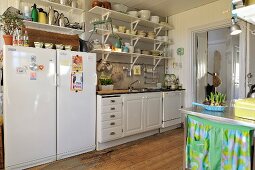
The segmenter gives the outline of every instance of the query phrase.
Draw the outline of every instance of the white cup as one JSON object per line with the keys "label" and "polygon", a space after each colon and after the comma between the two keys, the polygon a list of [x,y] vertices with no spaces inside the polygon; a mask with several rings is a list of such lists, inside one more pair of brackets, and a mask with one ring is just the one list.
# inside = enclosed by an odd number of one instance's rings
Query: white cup
{"label": "white cup", "polygon": [[67,5],[67,0],[60,0],[60,4],[65,5]]}
{"label": "white cup", "polygon": [[130,53],[134,53],[134,46],[128,46],[129,50]]}

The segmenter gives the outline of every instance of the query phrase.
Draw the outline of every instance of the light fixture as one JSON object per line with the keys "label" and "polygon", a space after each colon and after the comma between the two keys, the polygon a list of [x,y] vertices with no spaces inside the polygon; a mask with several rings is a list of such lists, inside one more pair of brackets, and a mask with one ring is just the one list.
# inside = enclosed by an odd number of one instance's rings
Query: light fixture
{"label": "light fixture", "polygon": [[232,26],[230,28],[230,34],[232,35],[236,35],[241,33],[242,31],[240,27],[236,22],[234,17],[232,17],[231,21],[232,19]]}

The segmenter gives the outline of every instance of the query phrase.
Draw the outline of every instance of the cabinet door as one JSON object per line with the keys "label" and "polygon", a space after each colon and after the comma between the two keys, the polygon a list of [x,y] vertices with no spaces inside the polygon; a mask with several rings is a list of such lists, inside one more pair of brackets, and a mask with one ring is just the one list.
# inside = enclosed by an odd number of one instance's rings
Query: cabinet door
{"label": "cabinet door", "polygon": [[123,132],[124,136],[127,136],[139,133],[143,131],[143,97],[140,95],[134,94],[129,94],[124,97],[124,104],[123,123]]}
{"label": "cabinet door", "polygon": [[156,95],[156,93],[151,95],[150,94],[145,97],[146,98],[145,111],[145,116],[144,114],[145,122],[145,129],[146,131],[160,128],[162,124],[162,95],[157,93]]}
{"label": "cabinet door", "polygon": [[167,121],[177,119],[181,117],[179,109],[181,108],[181,98],[182,100],[181,95],[182,97],[181,93],[177,92],[166,92],[164,96],[163,111],[164,121]]}

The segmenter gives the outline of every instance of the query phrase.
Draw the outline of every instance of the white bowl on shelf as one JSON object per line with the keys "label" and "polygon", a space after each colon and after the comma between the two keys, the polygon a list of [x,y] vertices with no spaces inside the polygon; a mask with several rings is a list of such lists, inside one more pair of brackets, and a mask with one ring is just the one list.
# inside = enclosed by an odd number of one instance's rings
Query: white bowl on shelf
{"label": "white bowl on shelf", "polygon": [[141,10],[137,13],[139,13],[139,17],[142,19],[147,20],[149,20],[151,15],[151,11],[147,10]]}
{"label": "white bowl on shelf", "polygon": [[150,19],[150,21],[158,24],[159,22],[159,18],[160,20],[159,16],[151,16]]}
{"label": "white bowl on shelf", "polygon": [[138,17],[138,11],[129,11],[128,14],[129,15],[134,17]]}
{"label": "white bowl on shelf", "polygon": [[113,4],[112,6],[112,10],[119,12],[121,12],[126,13],[128,9],[128,7],[122,4]]}

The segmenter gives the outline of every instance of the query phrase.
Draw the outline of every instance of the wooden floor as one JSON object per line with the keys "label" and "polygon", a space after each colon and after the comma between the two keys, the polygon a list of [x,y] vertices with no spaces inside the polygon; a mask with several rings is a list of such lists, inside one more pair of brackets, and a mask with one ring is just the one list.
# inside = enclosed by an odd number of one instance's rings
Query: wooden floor
{"label": "wooden floor", "polygon": [[183,129],[178,129],[149,137],[133,142],[102,151],[94,151],[89,153],[66,159],[58,161],[48,164],[33,168],[31,170],[53,170],[58,169],[65,170],[69,169],[86,170],[151,170],[178,170],[182,169],[183,153],[183,147],[184,143],[183,138]]}

